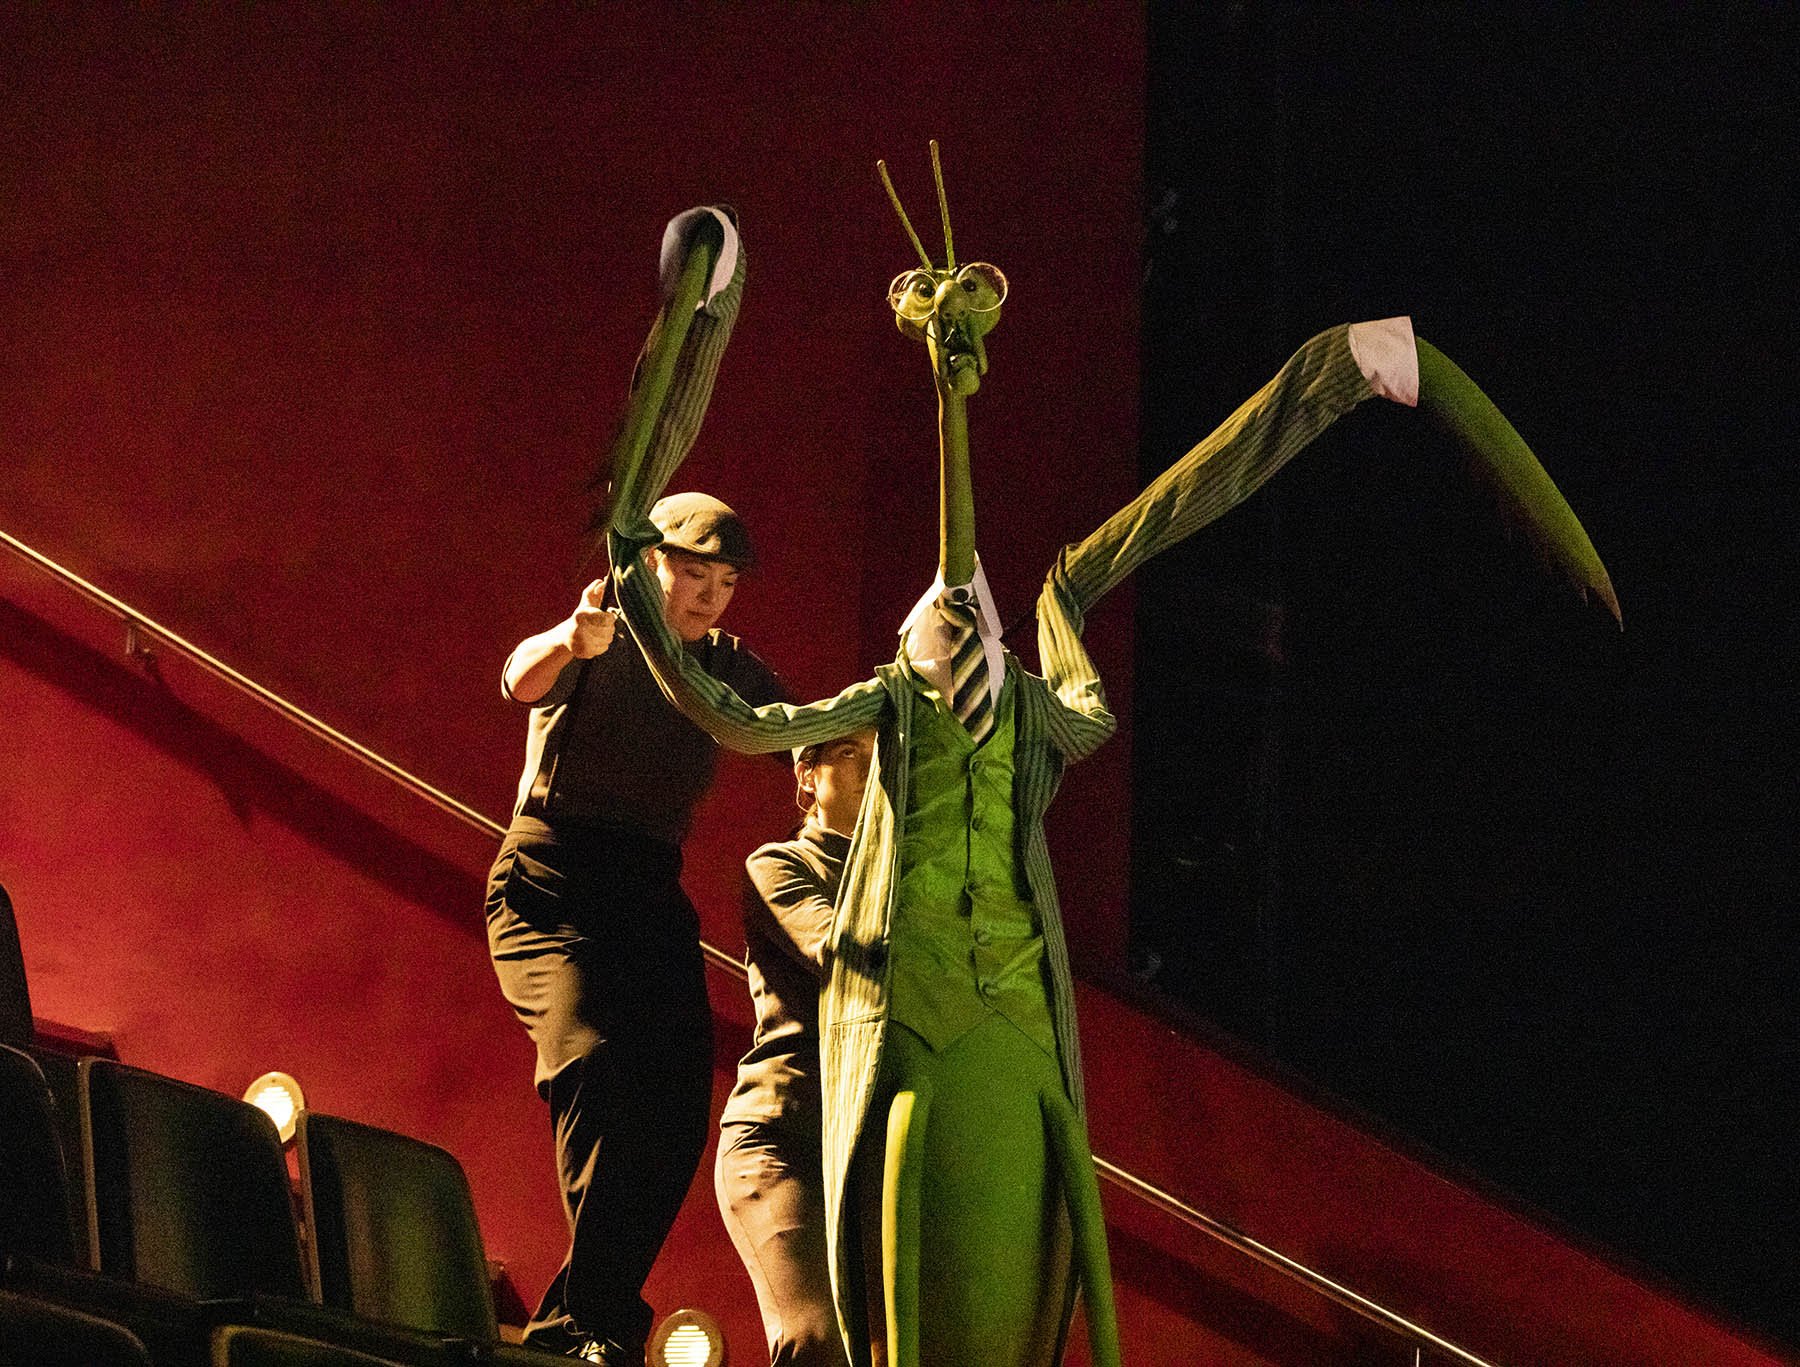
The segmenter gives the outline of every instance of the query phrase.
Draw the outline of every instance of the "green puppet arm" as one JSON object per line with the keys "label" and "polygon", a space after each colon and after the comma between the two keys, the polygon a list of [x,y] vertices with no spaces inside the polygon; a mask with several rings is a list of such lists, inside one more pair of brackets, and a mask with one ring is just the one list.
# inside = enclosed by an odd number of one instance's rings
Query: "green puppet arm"
{"label": "green puppet arm", "polygon": [[733,328],[743,289],[744,253],[736,250],[730,282],[713,293],[712,278],[726,240],[717,210],[696,210],[672,224],[677,260],[665,301],[635,367],[629,401],[606,468],[610,497],[594,524],[622,531],[648,543],[655,538],[646,514],[693,445],[710,398],[719,364]]}
{"label": "green puppet arm", "polygon": [[1495,498],[1507,523],[1521,528],[1545,566],[1568,579],[1585,598],[1594,594],[1622,626],[1620,609],[1611,581],[1582,525],[1536,457],[1503,414],[1452,360],[1422,338],[1416,340],[1420,375],[1420,406],[1433,415],[1470,455],[1472,474]]}
{"label": "green puppet arm", "polygon": [[618,518],[632,511],[645,511],[654,501],[658,491],[644,492],[647,471],[646,460],[654,430],[663,413],[675,369],[722,244],[717,224],[708,224],[695,234],[673,293],[657,319],[636,367],[628,406],[613,454],[611,515]]}
{"label": "green puppet arm", "polygon": [[883,692],[875,680],[853,685],[838,697],[805,706],[774,704],[755,708],[692,661],[662,617],[662,593],[642,554],[662,539],[647,513],[694,444],[741,301],[745,258],[740,244],[730,283],[710,300],[706,297],[724,236],[717,219],[707,215],[685,235],[672,290],[648,336],[636,367],[629,403],[610,457],[610,498],[600,522],[608,527],[608,547],[620,604],[663,690],[695,721],[728,747],[749,753],[772,752],[832,738],[874,724]]}
{"label": "green puppet arm", "polygon": [[746,753],[773,752],[828,739],[876,724],[885,694],[878,681],[853,684],[836,697],[804,706],[777,704],[753,707],[722,681],[705,673],[668,627],[662,613],[662,592],[642,553],[662,539],[647,513],[694,444],[741,301],[746,260],[740,244],[728,286],[706,298],[724,234],[718,220],[709,213],[676,244],[680,252],[669,295],[644,345],[636,370],[628,406],[610,455],[610,499],[598,522],[608,527],[608,547],[619,604],[661,687],[683,711],[724,745]]}
{"label": "green puppet arm", "polygon": [[[1340,325],[1308,340],[1268,383],[1127,505],[1083,541],[1065,548],[1040,597],[1039,618],[1082,614],[1144,561],[1186,538],[1242,502],[1337,420],[1374,393],[1354,358],[1347,328]],[[1505,515],[1521,526],[1547,562],[1618,615],[1617,601],[1605,570],[1573,511],[1513,427],[1474,383],[1432,344],[1418,338],[1419,405],[1446,427],[1471,456],[1476,476],[1496,494]]]}

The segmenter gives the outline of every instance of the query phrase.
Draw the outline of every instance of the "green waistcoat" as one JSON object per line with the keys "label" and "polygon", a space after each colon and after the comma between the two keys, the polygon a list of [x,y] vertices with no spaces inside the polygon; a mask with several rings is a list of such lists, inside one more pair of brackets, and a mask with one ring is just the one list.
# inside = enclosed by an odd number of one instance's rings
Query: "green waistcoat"
{"label": "green waistcoat", "polygon": [[917,1033],[935,1050],[945,1049],[997,1011],[1055,1059],[1057,1050],[1045,976],[1045,943],[1018,851],[1014,797],[1015,686],[1009,672],[989,735],[978,747],[935,690],[914,674],[910,679],[919,694],[911,742],[907,800],[891,934],[891,1018]]}

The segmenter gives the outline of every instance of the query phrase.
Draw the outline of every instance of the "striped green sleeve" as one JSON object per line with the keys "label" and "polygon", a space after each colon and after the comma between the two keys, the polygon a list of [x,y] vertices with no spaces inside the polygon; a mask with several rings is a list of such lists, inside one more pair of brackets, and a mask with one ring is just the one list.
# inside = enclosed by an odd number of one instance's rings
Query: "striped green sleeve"
{"label": "striped green sleeve", "polygon": [[[877,723],[885,704],[886,691],[876,679],[853,685],[834,698],[802,706],[780,703],[752,707],[726,683],[708,674],[688,653],[664,620],[662,592],[643,554],[663,539],[647,515],[695,442],[741,302],[746,260],[741,244],[730,284],[690,319],[675,360],[666,395],[651,432],[641,471],[616,472],[607,540],[613,579],[622,613],[663,691],[688,717],[726,747],[746,753],[766,753],[827,740]],[[666,308],[644,349],[648,356],[668,321]]]}
{"label": "striped green sleeve", "polygon": [[1339,326],[1311,338],[1266,384],[1219,427],[1160,476],[1134,500],[1083,541],[1065,548],[1046,580],[1038,604],[1039,648],[1046,679],[1062,708],[1050,720],[1052,738],[1068,759],[1088,755],[1116,729],[1093,664],[1079,640],[1087,611],[1145,560],[1186,538],[1243,501],[1338,418],[1372,393],[1349,349],[1347,327]]}
{"label": "striped green sleeve", "polygon": [[646,540],[631,539],[615,530],[609,538],[614,580],[622,613],[664,693],[695,723],[728,748],[744,753],[765,753],[828,740],[879,723],[888,695],[880,681],[872,678],[852,685],[833,698],[803,705],[777,703],[753,707],[724,682],[705,672],[683,647],[663,616],[661,589],[643,554],[660,536],[652,526]]}
{"label": "striped green sleeve", "polygon": [[1039,662],[1057,706],[1047,708],[1042,719],[1055,747],[1071,762],[1088,756],[1115,733],[1118,723],[1106,704],[1102,681],[1081,639],[1085,619],[1081,609],[1067,585],[1065,565],[1069,552],[1065,549],[1046,581],[1037,606]]}
{"label": "striped green sleeve", "polygon": [[1308,340],[1273,378],[1214,431],[1155,480],[1137,498],[1080,543],[1067,549],[1061,562],[1064,586],[1083,613],[1144,561],[1184,539],[1243,501],[1341,416],[1373,392],[1350,352],[1347,326],[1337,326]]}
{"label": "striped green sleeve", "polygon": [[[641,471],[614,471],[609,525],[638,535],[649,530],[648,513],[691,450],[710,401],[721,360],[729,342],[742,301],[747,257],[740,241],[732,277],[726,288],[693,314],[679,352],[665,400],[655,419]],[[668,321],[666,305],[646,341],[632,385],[636,391],[644,360],[653,350]]]}

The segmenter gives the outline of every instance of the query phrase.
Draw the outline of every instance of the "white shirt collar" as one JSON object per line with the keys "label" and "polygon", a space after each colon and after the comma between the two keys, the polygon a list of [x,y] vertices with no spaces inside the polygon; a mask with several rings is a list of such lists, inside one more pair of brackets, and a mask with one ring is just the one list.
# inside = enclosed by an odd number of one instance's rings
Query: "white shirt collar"
{"label": "white shirt collar", "polygon": [[911,666],[946,699],[950,696],[951,638],[949,624],[938,606],[947,593],[963,588],[972,596],[977,628],[987,660],[991,699],[997,707],[1004,678],[1004,656],[1001,641],[1002,624],[978,556],[972,579],[965,585],[945,586],[941,568],[930,587],[916,603],[900,627],[904,655]]}

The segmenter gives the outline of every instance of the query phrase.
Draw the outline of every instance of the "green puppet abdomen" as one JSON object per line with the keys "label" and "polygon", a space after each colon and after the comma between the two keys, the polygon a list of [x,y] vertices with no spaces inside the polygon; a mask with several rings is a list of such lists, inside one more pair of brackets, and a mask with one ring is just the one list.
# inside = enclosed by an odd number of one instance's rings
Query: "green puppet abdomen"
{"label": "green puppet abdomen", "polygon": [[866,1233],[880,1228],[885,1247],[865,1265],[884,1267],[885,1327],[892,1362],[974,1367],[1040,1367],[1057,1359],[1070,1295],[1070,1229],[1052,1116],[1079,1130],[1066,1097],[1049,1000],[1043,938],[1017,852],[1013,784],[1013,692],[1008,681],[990,735],[976,748],[959,722],[932,697],[919,697],[914,712],[905,825],[890,941],[893,974],[889,1032],[858,1173]]}
{"label": "green puppet abdomen", "polygon": [[[867,1176],[889,1202],[916,1201],[914,1220],[882,1219],[889,1297],[900,1296],[887,1333],[900,1335],[889,1362],[950,1367],[1042,1367],[1057,1360],[1070,1290],[1070,1226],[1044,1118],[1042,1097],[1063,1087],[1056,1061],[997,1012],[939,1052],[904,1025],[891,1026],[883,1061],[879,1114],[893,1123],[892,1097],[908,1097],[906,1122],[920,1131],[921,1142],[888,1146],[889,1172]],[[904,1170],[893,1166],[895,1152],[905,1153]]]}

